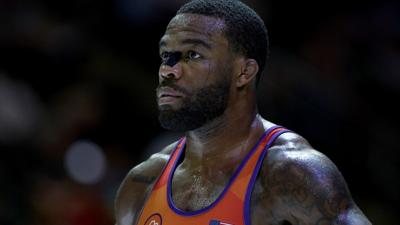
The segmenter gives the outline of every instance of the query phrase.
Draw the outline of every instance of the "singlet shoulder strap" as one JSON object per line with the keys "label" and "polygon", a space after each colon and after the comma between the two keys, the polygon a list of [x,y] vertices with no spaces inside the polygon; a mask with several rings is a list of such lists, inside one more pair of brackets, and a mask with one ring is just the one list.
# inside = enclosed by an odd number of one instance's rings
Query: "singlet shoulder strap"
{"label": "singlet shoulder strap", "polygon": [[257,177],[262,166],[264,160],[267,156],[268,150],[277,138],[282,134],[288,132],[293,132],[281,126],[276,126],[269,129],[269,132],[265,132],[266,137],[262,141],[259,148],[254,154],[255,166],[254,163],[250,180],[248,182],[245,199],[244,215],[245,223],[247,225],[251,224],[250,210],[251,198],[252,191],[254,187]]}
{"label": "singlet shoulder strap", "polygon": [[259,159],[262,158],[261,154],[265,154],[270,146],[277,137],[284,132],[288,130],[280,126],[274,126],[266,130],[254,147],[250,151],[241,163],[233,177],[233,180],[230,182],[234,182],[232,190],[239,198],[243,197],[244,199],[247,184],[250,182],[252,175],[259,165]]}
{"label": "singlet shoulder strap", "polygon": [[160,175],[153,188],[153,190],[157,189],[162,186],[167,184],[169,175],[171,172],[175,163],[175,161],[179,159],[179,157],[184,149],[186,138],[185,139],[184,137],[179,140],[168,161],[164,167]]}

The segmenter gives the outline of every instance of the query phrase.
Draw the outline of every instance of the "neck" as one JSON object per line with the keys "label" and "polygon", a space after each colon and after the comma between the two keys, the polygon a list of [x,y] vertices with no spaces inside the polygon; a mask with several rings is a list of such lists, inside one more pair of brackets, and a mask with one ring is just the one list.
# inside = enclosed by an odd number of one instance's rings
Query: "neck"
{"label": "neck", "polygon": [[221,116],[208,123],[200,128],[186,133],[186,142],[185,159],[183,163],[187,166],[198,168],[202,168],[209,171],[222,170],[225,168],[232,168],[233,163],[234,164],[238,165],[239,160],[240,162],[257,141],[264,131],[261,118],[257,113],[256,106],[250,110],[239,109],[233,110],[227,109],[225,113]]}

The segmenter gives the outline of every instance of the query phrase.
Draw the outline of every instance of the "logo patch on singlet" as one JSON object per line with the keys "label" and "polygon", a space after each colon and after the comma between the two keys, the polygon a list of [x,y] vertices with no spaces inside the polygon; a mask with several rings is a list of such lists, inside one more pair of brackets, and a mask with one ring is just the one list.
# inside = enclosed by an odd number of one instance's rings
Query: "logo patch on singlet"
{"label": "logo patch on singlet", "polygon": [[232,225],[234,224],[226,223],[216,220],[210,220],[210,221],[209,225]]}
{"label": "logo patch on singlet", "polygon": [[148,218],[144,224],[145,225],[162,225],[162,218],[160,214],[156,213],[154,214],[153,214]]}

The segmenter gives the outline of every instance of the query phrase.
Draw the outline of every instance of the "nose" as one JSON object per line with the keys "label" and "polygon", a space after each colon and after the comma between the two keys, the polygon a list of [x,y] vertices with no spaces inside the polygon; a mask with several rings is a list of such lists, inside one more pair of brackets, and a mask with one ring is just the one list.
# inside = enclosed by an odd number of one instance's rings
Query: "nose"
{"label": "nose", "polygon": [[164,64],[161,65],[159,69],[159,78],[160,80],[169,79],[174,79],[179,80],[182,75],[182,66],[180,62],[179,62],[172,66]]}

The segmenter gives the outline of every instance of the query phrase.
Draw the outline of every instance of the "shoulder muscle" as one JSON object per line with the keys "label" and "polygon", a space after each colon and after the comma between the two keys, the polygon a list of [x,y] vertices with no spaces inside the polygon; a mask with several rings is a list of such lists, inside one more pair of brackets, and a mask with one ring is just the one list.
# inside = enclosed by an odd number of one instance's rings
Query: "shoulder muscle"
{"label": "shoulder muscle", "polygon": [[115,202],[115,216],[118,225],[133,224],[136,215],[141,209],[146,196],[163,169],[176,145],[176,143],[173,143],[162,150],[161,152],[153,154],[150,158],[136,166],[128,172],[127,176],[124,179],[118,191]]}
{"label": "shoulder muscle", "polygon": [[[265,172],[264,183],[272,193],[278,200],[286,212],[287,220],[295,224],[369,224],[368,220],[364,217],[362,213],[355,204],[352,199],[344,178],[331,160],[323,154],[313,149],[304,138],[296,134],[290,133],[282,134],[277,140],[274,146],[270,148],[270,152],[264,165]],[[357,223],[350,223],[351,219],[357,214]]]}

